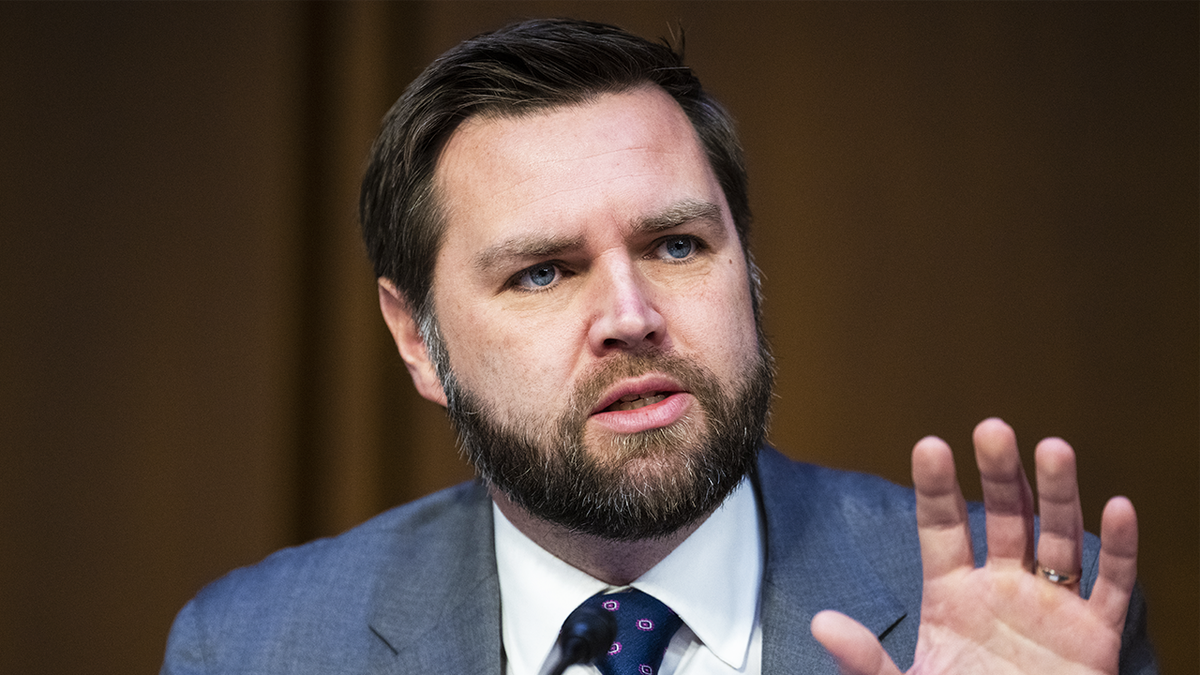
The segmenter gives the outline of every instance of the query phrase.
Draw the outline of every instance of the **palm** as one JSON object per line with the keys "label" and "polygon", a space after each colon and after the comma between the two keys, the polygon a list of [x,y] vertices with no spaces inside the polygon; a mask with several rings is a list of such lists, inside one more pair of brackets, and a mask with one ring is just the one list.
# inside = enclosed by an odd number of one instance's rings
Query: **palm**
{"label": "palm", "polygon": [[[910,673],[983,672],[1042,673],[1097,673],[1114,672],[1120,646],[1120,632],[1097,620],[1085,600],[1064,592],[1023,570],[995,570],[986,568],[951,574],[926,583],[917,653]],[[1016,640],[1022,649],[1011,648]]]}
{"label": "palm", "polygon": [[[976,428],[975,445],[983,486],[987,522],[988,558],[984,567],[974,568],[965,504],[958,485],[949,448],[938,439],[925,439],[914,448],[913,467],[924,577],[921,622],[912,673],[1116,673],[1125,612],[1136,575],[1136,517],[1127,499],[1113,499],[1103,517],[1099,576],[1089,599],[1080,598],[1076,586],[1063,587],[1030,572],[1034,568],[1033,497],[1019,460],[1012,430],[997,420],[987,420]],[[1075,478],[1073,451],[1064,442],[1051,439],[1039,445],[1037,456],[1041,535],[1036,547],[1041,564],[1059,571],[1078,572],[1081,563],[1082,521]],[[813,620],[813,633],[836,658],[844,673],[856,675],[883,675],[899,673],[871,633],[846,616],[826,611]]]}

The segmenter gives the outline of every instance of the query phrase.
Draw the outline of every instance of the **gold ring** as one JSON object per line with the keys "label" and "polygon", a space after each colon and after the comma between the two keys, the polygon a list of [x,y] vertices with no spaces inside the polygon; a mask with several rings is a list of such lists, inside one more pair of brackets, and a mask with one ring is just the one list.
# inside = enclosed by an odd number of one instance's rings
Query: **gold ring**
{"label": "gold ring", "polygon": [[1036,563],[1035,568],[1036,572],[1041,576],[1052,583],[1063,586],[1069,586],[1077,583],[1080,579],[1080,574],[1068,574],[1046,567],[1039,563]]}

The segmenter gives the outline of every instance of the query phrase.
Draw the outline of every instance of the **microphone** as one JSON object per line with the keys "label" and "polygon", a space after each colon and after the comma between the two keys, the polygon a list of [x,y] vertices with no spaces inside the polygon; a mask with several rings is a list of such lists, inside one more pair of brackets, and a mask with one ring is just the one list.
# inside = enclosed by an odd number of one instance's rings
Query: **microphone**
{"label": "microphone", "polygon": [[547,662],[550,668],[543,668],[542,675],[561,675],[568,667],[578,664],[589,664],[606,654],[616,637],[617,627],[616,620],[612,613],[596,607],[581,605],[568,616],[561,629],[555,648]]}

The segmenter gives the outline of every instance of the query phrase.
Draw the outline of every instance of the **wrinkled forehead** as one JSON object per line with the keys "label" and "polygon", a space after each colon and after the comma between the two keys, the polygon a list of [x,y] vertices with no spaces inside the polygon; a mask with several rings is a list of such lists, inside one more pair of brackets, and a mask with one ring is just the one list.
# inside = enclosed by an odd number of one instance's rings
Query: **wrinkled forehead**
{"label": "wrinkled forehead", "polygon": [[658,208],[648,190],[661,190],[663,201],[680,198],[671,191],[693,190],[697,195],[709,195],[724,206],[724,199],[696,132],[680,106],[659,87],[646,87],[604,95],[586,102],[518,115],[480,115],[464,121],[445,143],[433,179],[444,222],[482,226],[478,219],[485,213],[494,227],[529,218],[559,218],[599,208],[604,200],[626,200],[625,208]]}

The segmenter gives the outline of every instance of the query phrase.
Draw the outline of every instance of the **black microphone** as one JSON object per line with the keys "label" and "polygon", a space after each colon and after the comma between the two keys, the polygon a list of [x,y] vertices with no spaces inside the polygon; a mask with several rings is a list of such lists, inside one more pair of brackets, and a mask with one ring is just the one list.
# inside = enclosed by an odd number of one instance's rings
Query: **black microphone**
{"label": "black microphone", "polygon": [[616,637],[617,627],[616,620],[612,613],[596,607],[582,605],[574,610],[567,618],[562,627],[557,641],[548,663],[553,664],[551,668],[542,670],[543,675],[561,675],[569,666],[577,664],[589,664],[606,654]]}

